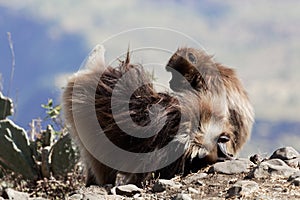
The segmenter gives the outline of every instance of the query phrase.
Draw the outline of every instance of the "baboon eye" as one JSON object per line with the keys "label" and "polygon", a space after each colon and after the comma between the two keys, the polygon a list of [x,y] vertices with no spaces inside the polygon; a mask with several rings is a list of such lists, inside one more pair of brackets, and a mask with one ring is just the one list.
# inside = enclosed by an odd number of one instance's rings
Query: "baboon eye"
{"label": "baboon eye", "polygon": [[193,53],[188,53],[188,58],[191,63],[196,64],[197,61],[196,58]]}
{"label": "baboon eye", "polygon": [[218,143],[225,143],[229,141],[230,140],[229,136],[225,133],[222,133],[218,139]]}

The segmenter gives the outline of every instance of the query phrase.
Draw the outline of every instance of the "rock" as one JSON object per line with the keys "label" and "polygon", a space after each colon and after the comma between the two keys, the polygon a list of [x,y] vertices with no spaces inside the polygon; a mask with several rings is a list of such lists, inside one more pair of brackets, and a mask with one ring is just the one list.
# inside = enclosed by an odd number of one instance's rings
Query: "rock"
{"label": "rock", "polygon": [[83,199],[83,194],[74,194],[70,196],[69,199],[72,200],[79,200]]}
{"label": "rock", "polygon": [[176,196],[171,199],[173,200],[192,200],[191,196],[188,194],[177,194]]}
{"label": "rock", "polygon": [[264,159],[258,154],[256,154],[250,157],[250,161],[254,163],[255,164],[261,163],[260,162]]}
{"label": "rock", "polygon": [[178,189],[183,186],[182,185],[178,183],[173,182],[175,181],[164,179],[160,179],[156,181],[153,186],[152,189],[153,192],[161,192],[165,191],[167,187],[175,189]]}
{"label": "rock", "polygon": [[134,197],[134,200],[147,200],[143,197]]}
{"label": "rock", "polygon": [[236,182],[227,192],[227,198],[230,198],[234,196],[248,196],[259,189],[259,188],[258,184],[254,181],[244,180],[243,180]]}
{"label": "rock", "polygon": [[[107,196],[111,196],[115,197],[115,195],[105,195],[93,193],[85,193],[83,194],[75,194],[73,195],[68,199],[73,200],[105,200],[112,199],[110,200],[116,199],[118,198],[110,198]],[[120,197],[119,199],[121,199]]]}
{"label": "rock", "polygon": [[155,182],[152,188],[152,191],[155,192],[162,192],[166,190],[166,186],[158,182]]}
{"label": "rock", "polygon": [[193,183],[199,182],[200,181],[201,183],[200,179],[203,179],[207,177],[209,175],[206,173],[195,173],[197,174],[193,174],[189,176],[188,175],[184,181],[185,184],[187,185]]}
{"label": "rock", "polygon": [[292,184],[296,186],[300,186],[300,171],[298,171],[294,173],[288,178],[289,183],[290,181],[291,183]]}
{"label": "rock", "polygon": [[288,179],[288,181],[291,181],[297,178],[300,178],[300,171],[297,171],[291,175]]}
{"label": "rock", "polygon": [[188,190],[190,193],[198,194],[201,193],[197,190],[191,187],[189,187]]}
{"label": "rock", "polygon": [[140,188],[139,189],[136,185],[130,184],[126,184],[128,185],[123,185],[115,187],[115,191],[117,195],[123,195],[131,197],[138,193],[139,193],[143,190]]}
{"label": "rock", "polygon": [[290,160],[285,160],[286,163],[291,167],[296,168],[300,168],[300,157],[295,158]]}
{"label": "rock", "polygon": [[285,189],[282,187],[282,185],[277,184],[273,186],[272,189],[279,192],[281,192]]}
{"label": "rock", "polygon": [[278,149],[271,155],[270,159],[277,159],[275,158],[279,159],[284,160],[289,160],[299,157],[300,155],[294,148],[290,147],[284,147],[279,149]]}
{"label": "rock", "polygon": [[279,159],[270,159],[272,160],[267,160],[260,163],[251,173],[250,177],[259,178],[267,178],[271,176],[274,177],[282,177],[287,178],[297,171],[296,169],[290,167],[283,161]]}
{"label": "rock", "polygon": [[[109,196],[105,188],[93,185],[91,186],[82,188],[77,192],[79,193],[74,194],[68,198],[71,200],[92,200],[101,199],[99,200],[106,199],[110,199],[108,198]],[[112,199],[117,199],[115,198],[109,198]]]}
{"label": "rock", "polygon": [[123,196],[119,195],[105,195],[105,200],[122,200],[125,198]]}
{"label": "rock", "polygon": [[23,200],[29,199],[29,194],[22,192],[17,191],[10,188],[6,188],[8,189],[5,189],[2,195],[2,197],[5,199],[14,200],[25,199]]}
{"label": "rock", "polygon": [[295,179],[291,182],[291,183],[296,186],[300,186],[300,178],[299,177]]}
{"label": "rock", "polygon": [[229,161],[215,163],[209,170],[210,173],[216,172],[218,173],[229,174],[234,174],[246,172],[249,172],[250,168],[254,165],[253,163],[246,159],[241,159],[243,160],[227,160]]}

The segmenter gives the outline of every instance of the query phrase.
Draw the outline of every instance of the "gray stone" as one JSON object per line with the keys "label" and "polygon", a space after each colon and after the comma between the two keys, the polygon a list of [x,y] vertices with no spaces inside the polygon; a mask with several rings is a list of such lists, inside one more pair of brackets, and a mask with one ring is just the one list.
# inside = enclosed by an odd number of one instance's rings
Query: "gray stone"
{"label": "gray stone", "polygon": [[166,186],[158,182],[155,182],[152,188],[152,191],[155,192],[162,192],[166,190]]}
{"label": "gray stone", "polygon": [[272,189],[279,192],[281,192],[285,189],[281,186],[283,185],[277,184],[275,184],[275,186],[274,184]]}
{"label": "gray stone", "polygon": [[188,194],[177,194],[176,196],[171,199],[173,200],[192,200],[191,196]]}
{"label": "gray stone", "polygon": [[70,196],[69,199],[72,200],[79,200],[83,199],[83,194],[74,194]]}
{"label": "gray stone", "polygon": [[122,196],[116,197],[119,195],[106,195],[94,193],[90,192],[91,193],[75,194],[69,197],[70,200],[108,200],[121,199],[123,198]]}
{"label": "gray stone", "polygon": [[291,183],[292,184],[296,186],[300,186],[300,171],[298,171],[294,173],[288,178],[289,183],[290,181]]}
{"label": "gray stone", "polygon": [[286,163],[291,167],[296,168],[300,168],[300,157],[295,158],[290,160],[285,160]]}
{"label": "gray stone", "polygon": [[234,174],[246,172],[249,172],[252,165],[253,166],[254,165],[252,162],[246,159],[241,159],[243,160],[227,160],[229,161],[215,163],[209,170],[209,172],[214,172],[226,174]]}
{"label": "gray stone", "polygon": [[134,200],[147,200],[143,197],[134,197]]}
{"label": "gray stone", "polygon": [[259,188],[258,184],[254,181],[244,180],[240,180],[242,181],[237,181],[227,192],[227,197],[230,198],[234,196],[244,196],[244,197],[248,196],[259,189]]}
{"label": "gray stone", "polygon": [[297,171],[296,169],[290,167],[283,161],[279,159],[273,159],[265,161],[264,161],[259,164],[252,172],[252,176],[255,178],[267,178],[271,176],[274,177],[282,177],[287,178]]}
{"label": "gray stone", "polygon": [[264,159],[258,154],[256,154],[250,157],[250,161],[254,163],[255,164],[261,163],[260,162]]}
{"label": "gray stone", "polygon": [[125,198],[123,196],[117,195],[105,195],[105,200],[122,200]]}
{"label": "gray stone", "polygon": [[153,186],[152,189],[153,192],[162,192],[166,190],[166,188],[180,189],[178,188],[182,187],[182,185],[178,183],[173,182],[175,181],[164,179],[160,179],[156,181]]}
{"label": "gray stone", "polygon": [[278,158],[276,159],[286,160],[290,160],[296,158],[300,156],[299,154],[294,148],[290,147],[285,147],[278,149],[271,155],[270,159],[274,159]]}
{"label": "gray stone", "polygon": [[201,178],[202,179],[203,179],[207,177],[209,175],[206,173],[197,173],[195,174],[194,174],[187,176],[183,182],[187,185],[193,183],[199,182]]}
{"label": "gray stone", "polygon": [[137,187],[136,185],[130,184],[126,184],[128,185],[123,185],[115,187],[115,191],[117,195],[123,195],[131,197],[138,193],[142,192],[142,189]]}
{"label": "gray stone", "polygon": [[289,181],[293,180],[297,178],[300,178],[300,171],[297,171],[291,175],[288,180]]}
{"label": "gray stone", "polygon": [[198,194],[201,193],[197,190],[191,187],[189,187],[188,190],[191,194],[192,193]]}
{"label": "gray stone", "polygon": [[300,178],[299,177],[295,179],[291,182],[291,183],[296,186],[300,186]]}
{"label": "gray stone", "polygon": [[83,196],[82,200],[105,200],[105,198],[106,200],[105,195],[98,194],[88,193],[84,195]]}
{"label": "gray stone", "polygon": [[170,187],[171,188],[178,189],[182,187],[183,186],[179,183],[175,182],[171,180],[164,179],[160,179],[157,181],[165,185]]}
{"label": "gray stone", "polygon": [[4,199],[14,200],[25,199],[23,200],[29,199],[29,194],[22,192],[17,191],[10,188],[6,188],[8,189],[5,189],[2,195],[2,197],[6,198]]}

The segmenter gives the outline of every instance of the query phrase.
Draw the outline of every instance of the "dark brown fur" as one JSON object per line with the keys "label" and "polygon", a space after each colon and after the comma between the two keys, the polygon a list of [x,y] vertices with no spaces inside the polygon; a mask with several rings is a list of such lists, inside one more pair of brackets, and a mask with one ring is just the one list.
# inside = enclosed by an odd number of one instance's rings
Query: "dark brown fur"
{"label": "dark brown fur", "polygon": [[[151,152],[156,149],[160,149],[172,141],[178,142],[178,146],[184,146],[184,151],[183,155],[170,165],[154,172],[162,178],[170,178],[177,174],[188,173],[191,171],[197,170],[209,163],[216,162],[221,156],[218,148],[219,138],[221,134],[231,131],[231,127],[226,117],[222,107],[218,109],[213,109],[214,100],[208,95],[204,95],[188,91],[172,95],[167,93],[158,93],[154,89],[142,66],[130,64],[128,56],[126,62],[122,62],[119,67],[115,68],[102,66],[96,63],[94,68],[78,73],[71,77],[65,89],[63,96],[63,105],[66,121],[73,136],[77,141],[81,151],[81,156],[87,168],[87,185],[95,184],[99,185],[112,184],[132,183],[139,184],[147,179],[151,178],[151,173],[136,174],[118,171],[107,166],[96,159],[86,148],[80,140],[79,134],[89,134],[93,137],[91,132],[78,133],[76,127],[73,117],[74,113],[85,118],[89,116],[85,108],[87,104],[95,106],[98,121],[105,135],[116,145],[125,150],[138,153]],[[121,130],[115,120],[124,124],[129,124],[132,119],[137,126],[132,127],[132,131],[138,134],[141,133],[139,127],[147,127],[151,121],[151,124],[146,131],[153,132],[157,131],[156,127],[164,127],[155,135],[148,138],[139,138],[131,136]],[[128,104],[127,100],[122,98],[122,93],[126,93],[129,89],[141,83],[148,83],[136,90],[131,96],[129,104],[129,108],[131,115],[131,119],[124,117],[124,106]],[[112,115],[111,98],[113,90],[117,90],[120,97],[117,104],[115,105],[118,112]],[[133,69],[132,77],[127,80],[117,88],[116,83],[129,69]],[[150,121],[151,107],[154,105],[159,105],[164,108]],[[168,156],[168,151],[163,154],[159,155],[152,159],[159,163],[163,162]],[[91,86],[95,84],[97,85],[96,93],[92,93]],[[179,99],[181,99],[184,104],[180,104]],[[100,72],[102,77],[98,77]],[[77,93],[72,92],[76,89]],[[165,118],[166,122],[162,124]],[[76,108],[72,107],[76,104]]]}
{"label": "dark brown fur", "polygon": [[224,133],[230,140],[226,143],[228,154],[235,155],[242,147],[250,136],[254,118],[254,114],[253,109],[246,92],[233,69],[226,67],[219,63],[213,61],[212,56],[207,55],[206,53],[200,50],[192,48],[182,48],[177,50],[170,59],[167,65],[167,70],[172,72],[172,78],[170,82],[170,87],[175,91],[183,91],[187,89],[187,84],[191,85],[194,89],[203,95],[210,95],[212,99],[222,99],[219,101],[224,101],[224,108],[226,112],[226,117],[229,121],[232,127],[231,131]]}

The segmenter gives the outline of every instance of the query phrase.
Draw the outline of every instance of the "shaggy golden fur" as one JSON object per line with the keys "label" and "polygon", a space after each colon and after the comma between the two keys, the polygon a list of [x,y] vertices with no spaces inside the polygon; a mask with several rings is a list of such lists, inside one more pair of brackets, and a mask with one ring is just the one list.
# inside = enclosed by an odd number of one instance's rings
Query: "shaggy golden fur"
{"label": "shaggy golden fur", "polygon": [[[121,62],[119,67],[114,68],[105,66],[103,51],[100,46],[100,53],[96,51],[92,53],[85,64],[85,68],[71,76],[63,94],[63,106],[66,122],[73,137],[77,142],[81,152],[81,157],[86,166],[87,172],[86,185],[120,184],[133,183],[138,185],[152,177],[153,173],[161,178],[170,178],[177,174],[186,174],[192,171],[196,171],[208,164],[219,160],[231,158],[242,145],[250,133],[247,125],[239,109],[244,109],[234,107],[232,113],[236,112],[240,115],[232,115],[228,118],[226,109],[229,103],[221,101],[213,92],[208,93],[185,90],[171,94],[166,92],[162,93],[156,92],[147,74],[141,65],[130,64],[129,54],[124,62]],[[93,139],[98,134],[103,134],[117,146],[127,151],[138,153],[152,152],[171,143],[175,144],[173,150],[176,151],[181,149],[183,153],[179,158],[169,165],[152,172],[140,173],[134,173],[119,171],[100,162],[87,148],[80,139],[82,134]],[[96,130],[83,130],[79,133],[74,119],[75,115],[88,122],[92,114],[87,105],[91,105],[95,109],[97,120],[103,132]],[[170,152],[165,151],[148,159],[154,160],[154,165],[162,163],[169,157]],[[131,130],[131,134],[143,135],[148,133],[154,135],[146,138],[134,137],[121,129],[119,125],[126,125]],[[179,66],[178,62],[172,57],[168,66],[175,68]],[[129,100],[124,97],[130,90],[134,90]],[[113,92],[117,95],[116,102],[112,103]],[[231,71],[223,70],[230,76],[235,76]],[[129,108],[130,118],[126,114],[126,108]],[[244,91],[238,84],[237,89]],[[125,73],[129,76],[123,80]],[[186,75],[194,75],[187,71]],[[154,110],[158,105],[160,109]],[[200,88],[199,82],[195,81]],[[188,68],[179,68],[189,70]],[[106,154],[111,152],[102,152]],[[96,86],[95,90],[91,89]],[[230,149],[229,153],[226,148]]]}
{"label": "shaggy golden fur", "polygon": [[187,84],[191,85],[197,92],[205,96],[209,95],[212,98],[218,98],[225,103],[224,109],[226,113],[226,117],[233,128],[231,131],[224,133],[227,138],[228,142],[226,142],[226,150],[228,155],[235,155],[242,147],[251,135],[251,131],[254,120],[254,111],[247,94],[242,84],[238,78],[234,70],[214,61],[211,56],[206,54],[204,51],[192,48],[180,48],[171,57],[166,67],[167,70],[172,72],[172,78],[170,81],[170,87],[175,91],[182,91],[186,90]]}

